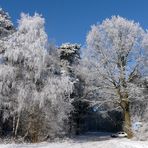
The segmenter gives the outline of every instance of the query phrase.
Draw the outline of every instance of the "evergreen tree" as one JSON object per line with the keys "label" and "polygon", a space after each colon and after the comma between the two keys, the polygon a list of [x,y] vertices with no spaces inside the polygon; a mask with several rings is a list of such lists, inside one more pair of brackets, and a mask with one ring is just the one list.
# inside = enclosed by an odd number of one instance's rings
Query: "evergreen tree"
{"label": "evergreen tree", "polygon": [[14,32],[14,30],[15,30],[13,25],[11,21],[10,20],[9,14],[6,12],[1,8],[0,9],[0,38],[6,37]]}
{"label": "evergreen tree", "polygon": [[16,31],[15,30],[15,29],[11,21],[8,13],[6,12],[1,8],[0,9],[0,53],[3,53],[5,49],[3,43],[4,40],[6,40],[6,36],[7,37]]}
{"label": "evergreen tree", "polygon": [[81,46],[79,44],[75,44],[65,43],[60,46],[58,51],[60,56],[62,72],[69,76],[70,76],[70,81],[74,83],[74,87],[73,91],[71,95],[71,100],[74,102],[72,102],[74,109],[71,113],[71,115],[69,119],[69,133],[72,134],[80,134],[81,131],[82,133],[83,127],[83,117],[87,111],[88,105],[89,107],[88,103],[81,101],[80,99],[82,96],[83,92],[83,88],[81,77],[80,78],[76,69],[78,68],[75,68],[79,65],[80,57],[80,50]]}

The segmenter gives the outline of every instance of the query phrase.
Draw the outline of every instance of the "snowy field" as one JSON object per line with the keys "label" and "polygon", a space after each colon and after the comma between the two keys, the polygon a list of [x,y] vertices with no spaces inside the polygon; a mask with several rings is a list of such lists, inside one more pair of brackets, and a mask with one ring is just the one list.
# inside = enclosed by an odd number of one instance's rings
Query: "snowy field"
{"label": "snowy field", "polygon": [[123,140],[119,139],[111,139],[113,140],[101,141],[97,141],[81,142],[83,143],[79,142],[75,142],[69,141],[61,143],[48,143],[32,144],[17,144],[19,145],[12,144],[4,145],[0,145],[0,148],[148,148],[148,142],[141,142],[133,141],[122,139]]}
{"label": "snowy field", "polygon": [[[114,139],[109,137],[109,135],[105,134],[98,137],[98,134],[94,134],[92,135],[88,135],[80,136],[72,140],[66,140],[62,142],[49,143],[45,142],[37,144],[0,144],[0,148],[148,148],[148,141],[137,141],[126,139]],[[100,136],[100,133],[99,134]]]}

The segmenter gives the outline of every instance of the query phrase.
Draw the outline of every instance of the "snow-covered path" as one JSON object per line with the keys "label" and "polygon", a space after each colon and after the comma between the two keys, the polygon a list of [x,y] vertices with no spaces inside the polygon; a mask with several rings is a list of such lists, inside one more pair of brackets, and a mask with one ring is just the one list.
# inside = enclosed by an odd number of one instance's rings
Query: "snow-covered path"
{"label": "snow-covered path", "polygon": [[100,141],[94,141],[84,142],[68,141],[60,143],[48,143],[32,144],[17,144],[19,145],[12,144],[4,145],[0,145],[0,148],[148,148],[148,142],[137,141],[133,141],[125,139],[110,139],[112,140]]}

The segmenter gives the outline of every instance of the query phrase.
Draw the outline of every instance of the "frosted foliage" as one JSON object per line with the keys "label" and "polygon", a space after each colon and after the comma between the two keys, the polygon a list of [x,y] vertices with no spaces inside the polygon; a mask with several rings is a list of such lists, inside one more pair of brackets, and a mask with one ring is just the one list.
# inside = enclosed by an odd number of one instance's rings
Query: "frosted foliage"
{"label": "frosted foliage", "polygon": [[6,48],[7,48],[4,56],[8,58],[8,62],[9,61],[13,63],[21,63],[23,62],[25,68],[29,68],[30,70],[34,71],[36,75],[36,80],[39,76],[40,77],[41,70],[44,69],[44,62],[46,53],[47,43],[47,36],[44,30],[44,19],[40,16],[37,14],[36,14],[32,17],[28,15],[22,14],[21,16],[21,20],[19,20],[19,24],[18,31],[12,35],[9,39],[6,44]]}
{"label": "frosted foliage", "polygon": [[8,27],[13,26],[12,22],[10,20],[9,14],[4,12],[1,7],[0,10],[0,26],[5,28]]}
{"label": "frosted foliage", "polygon": [[147,74],[148,72],[148,30],[144,36],[143,43],[142,41],[143,47],[144,48],[146,49],[146,54],[145,52],[146,56],[146,57],[144,61],[145,65],[146,65],[145,68],[141,68],[142,71],[143,69],[143,72]]}
{"label": "frosted foliage", "polygon": [[77,44],[63,43],[65,44],[63,44],[60,46],[58,51],[60,56],[61,62],[61,64],[63,68],[65,71],[66,73],[66,71],[69,72],[72,67],[71,66],[75,64],[76,66],[78,63],[80,62],[78,62],[80,58],[80,54],[79,52],[81,45]]}
{"label": "frosted foliage", "polygon": [[[49,78],[49,79],[43,90],[41,95],[44,99],[40,102],[40,106],[41,108],[42,106],[46,116],[46,122],[47,122],[44,132],[47,133],[47,129],[50,129],[50,133],[49,134],[53,136],[60,133],[62,136],[62,132],[66,132],[67,131],[62,130],[66,128],[65,124],[64,126],[66,119],[67,121],[70,114],[70,113],[73,109],[72,105],[71,104],[72,100],[70,98],[70,92],[72,92],[72,83],[70,82],[68,77],[64,77],[61,79],[54,77],[56,78]],[[49,106],[48,107],[47,102],[50,102],[51,105]]]}
{"label": "frosted foliage", "polygon": [[[19,112],[25,109],[31,109],[33,105],[39,104],[40,108],[44,108],[46,106],[46,102],[50,102],[51,103],[51,107],[56,108],[57,111],[59,108],[59,113],[64,115],[58,116],[63,119],[65,115],[66,116],[67,115],[66,112],[69,112],[71,107],[71,102],[69,98],[70,98],[69,96],[72,91],[73,84],[70,81],[68,77],[60,77],[62,78],[54,77],[49,77],[45,85],[42,90],[40,92],[36,90],[36,86],[35,85],[31,83],[27,84],[21,83],[18,85],[18,92],[17,99],[18,105],[17,112]],[[65,95],[67,95],[67,99],[66,100]],[[68,109],[66,108],[67,106],[68,108]]]}
{"label": "frosted foliage", "polygon": [[[4,42],[5,47],[5,51],[4,56],[2,56],[4,62],[0,64],[0,108],[3,109],[3,118],[10,120],[11,116],[13,120],[13,133],[16,133],[19,128],[23,129],[22,134],[25,135],[26,131],[29,135],[34,129],[32,129],[31,126],[36,127],[37,124],[40,128],[36,130],[41,132],[40,136],[47,136],[50,132],[51,128],[55,134],[64,128],[64,124],[65,120],[68,120],[69,115],[72,109],[70,95],[73,91],[73,84],[70,79],[70,77],[63,74],[61,74],[60,61],[58,55],[53,51],[52,55],[48,50],[55,50],[55,48],[48,46],[47,36],[44,30],[44,19],[40,15],[36,14],[33,17],[22,13],[17,31],[7,38],[9,39]],[[46,135],[43,134],[46,133]]]}
{"label": "frosted foliage", "polygon": [[13,105],[15,105],[12,94],[12,90],[13,90],[15,86],[16,70],[16,69],[10,66],[6,65],[0,65],[0,108],[3,108],[3,114],[4,112],[3,119],[9,118],[8,117],[14,113],[14,110],[12,108]]}
{"label": "frosted foliage", "polygon": [[[31,106],[35,101],[35,103],[38,102],[40,103],[40,107],[44,107],[46,105],[46,101],[50,101],[52,106],[57,105],[63,105],[60,103],[66,103],[63,99],[65,98],[65,95],[67,95],[67,99],[65,99],[67,102],[68,103],[70,103],[69,96],[72,91],[73,87],[73,85],[70,81],[68,77],[48,77],[48,81],[47,79],[46,81],[43,88],[42,87],[42,91],[38,92],[40,91],[35,90],[35,85],[31,83],[25,86],[24,87],[21,83],[19,86],[19,93],[18,98],[22,100],[24,104],[25,102],[29,102]],[[31,96],[31,98],[29,99],[27,94],[30,94]],[[25,104],[28,105],[25,107],[28,107],[29,104]]]}
{"label": "frosted foliage", "polygon": [[[69,78],[70,77],[64,76],[60,78],[56,77],[49,77],[44,88],[43,89],[43,96],[46,100],[47,99],[51,100],[51,102],[53,105],[60,104],[61,101],[61,104],[64,97],[67,94],[68,95],[67,98],[70,99],[70,96],[68,96],[72,93],[73,87],[73,85]],[[67,100],[67,102],[70,102],[70,100]]]}
{"label": "frosted foliage", "polygon": [[[141,69],[144,65],[145,51],[142,46],[143,36],[144,38],[144,32],[138,23],[132,22],[134,21],[129,21],[121,17],[117,16],[118,17],[114,16],[110,19],[106,19],[99,25],[93,25],[90,31],[87,36],[87,50],[84,56],[83,61],[89,63],[90,68],[92,74],[91,78],[95,78],[99,82],[100,94],[103,98],[114,99],[115,103],[120,97],[121,100],[121,95],[118,95],[118,90],[123,97],[128,91],[129,99],[134,94],[129,91],[135,91],[138,93],[134,95],[136,95],[141,92],[137,86],[132,84],[132,87],[129,85],[131,81],[133,82],[138,75],[143,75]],[[129,89],[135,87],[135,90]]]}
{"label": "frosted foliage", "polygon": [[[24,80],[20,81],[22,80],[17,81],[18,93],[18,98],[23,102],[27,102],[26,98],[27,99],[30,98],[31,100],[29,101],[43,101],[47,99],[51,100],[51,102],[57,102],[59,101],[55,99],[61,98],[63,100],[65,93],[69,96],[72,90],[72,85],[70,82],[69,77],[63,76],[58,76],[56,77],[52,76],[52,71],[50,75],[50,68],[47,68],[48,65],[52,66],[56,64],[54,60],[51,60],[52,57],[46,52],[47,50],[47,36],[45,32],[44,31],[44,19],[36,13],[33,17],[23,14],[22,13],[21,19],[19,23],[18,31],[10,37],[7,43],[7,49],[4,56],[8,58],[8,62],[13,66],[18,66],[19,70],[20,75],[24,76]],[[33,83],[34,79],[39,81],[43,83],[42,90],[38,91],[36,87],[37,84]],[[40,77],[41,72],[44,76],[45,77]],[[51,63],[48,63],[47,59],[51,61]],[[29,96],[27,95],[31,93],[32,94],[28,97]],[[20,65],[22,66],[20,68],[19,65]]]}
{"label": "frosted foliage", "polygon": [[[7,40],[7,37],[12,34],[15,30],[11,21],[10,22],[10,18],[7,12],[3,11],[2,7],[1,9],[0,7],[0,54],[4,52],[5,51],[4,44],[4,40]],[[1,57],[0,59],[1,64],[2,62]]]}
{"label": "frosted foliage", "polygon": [[[99,49],[97,50],[102,50],[102,48],[108,48],[113,47],[109,50],[112,50],[118,52],[126,52],[126,53],[132,49],[139,44],[139,40],[141,37],[143,31],[142,30],[139,25],[139,24],[132,22],[134,21],[129,21],[121,17],[117,16],[118,17],[114,16],[110,19],[106,19],[101,25],[93,25],[91,30],[87,37],[87,41],[88,45],[93,46],[93,47]],[[107,45],[110,43],[110,46]],[[103,40],[104,39],[106,40]],[[107,46],[104,46],[105,45]]]}
{"label": "frosted foliage", "polygon": [[[148,119],[148,113],[147,115],[148,109],[148,105],[147,108],[144,108],[144,111],[142,115],[144,116],[141,118],[140,119],[141,120],[136,120],[137,123],[137,121],[141,121],[142,125],[136,132],[135,130],[135,136],[136,140],[145,140],[145,142],[148,138],[148,121],[147,123]],[[139,112],[142,110],[143,110],[142,108]],[[147,102],[144,103],[147,104]],[[138,118],[139,119],[139,116]]]}
{"label": "frosted foliage", "polygon": [[2,10],[4,9],[0,8],[0,37],[2,38],[6,37],[13,32],[14,32],[14,28],[12,22],[10,20],[9,14]]}
{"label": "frosted foliage", "polygon": [[67,53],[67,55],[76,53],[79,48],[80,50],[81,45],[77,44],[76,44],[65,43],[60,46],[61,53],[63,51],[66,55]]}
{"label": "frosted foliage", "polygon": [[10,77],[10,79],[14,79],[15,75],[15,68],[12,67],[7,65],[2,65],[1,63],[0,68],[0,80],[3,81],[7,81]]}

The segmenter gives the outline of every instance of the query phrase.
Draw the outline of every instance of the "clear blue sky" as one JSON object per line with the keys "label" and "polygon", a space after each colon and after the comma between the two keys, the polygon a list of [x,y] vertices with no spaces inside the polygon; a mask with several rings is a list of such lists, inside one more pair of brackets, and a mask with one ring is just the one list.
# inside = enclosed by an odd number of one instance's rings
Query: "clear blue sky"
{"label": "clear blue sky", "polygon": [[8,11],[11,17],[14,24],[17,25],[17,21],[20,17],[20,13],[23,12],[28,13],[32,15],[35,12],[41,13],[46,20],[46,30],[48,34],[50,40],[54,40],[57,45],[59,45],[64,42],[70,42],[74,43],[75,42],[85,44],[86,33],[90,30],[90,25],[97,23],[102,22],[102,20],[113,15],[119,15],[126,18],[135,20],[140,23],[143,28],[148,28],[148,0],[0,0],[0,5],[4,10]]}

